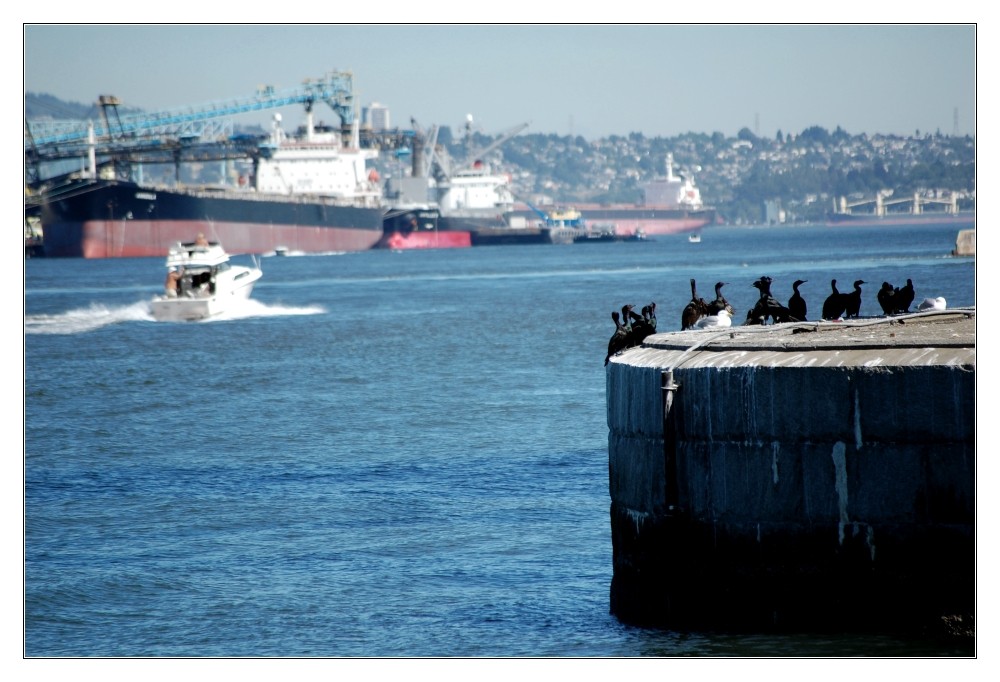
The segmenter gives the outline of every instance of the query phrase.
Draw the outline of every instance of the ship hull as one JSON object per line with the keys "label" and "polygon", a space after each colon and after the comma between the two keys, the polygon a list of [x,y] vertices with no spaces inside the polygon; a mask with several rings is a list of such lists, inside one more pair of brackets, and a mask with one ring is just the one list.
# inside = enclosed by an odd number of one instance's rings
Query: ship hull
{"label": "ship hull", "polygon": [[472,246],[470,233],[461,231],[446,231],[435,230],[431,231],[394,231],[385,233],[375,247],[379,248],[397,250],[455,248],[468,248]]}
{"label": "ship hull", "polygon": [[525,227],[521,228],[509,227],[500,227],[498,228],[483,228],[472,233],[472,246],[488,246],[526,244],[567,244],[572,243],[575,236],[582,231],[575,228],[547,227]]}
{"label": "ship hull", "polygon": [[41,208],[45,256],[51,257],[113,258],[165,256],[171,244],[191,239],[200,232],[212,240],[222,242],[230,253],[267,253],[281,247],[306,253],[359,251],[372,248],[382,235],[382,208],[346,206],[317,199],[252,195],[242,192],[151,189],[130,183],[109,181],[82,184],[74,188],[50,195]]}
{"label": "ship hull", "polygon": [[388,210],[383,220],[383,235],[376,245],[376,248],[399,250],[422,249],[467,248],[472,246],[471,235],[468,230],[457,230],[443,224],[438,210],[431,208],[419,208],[405,209],[397,208]]}

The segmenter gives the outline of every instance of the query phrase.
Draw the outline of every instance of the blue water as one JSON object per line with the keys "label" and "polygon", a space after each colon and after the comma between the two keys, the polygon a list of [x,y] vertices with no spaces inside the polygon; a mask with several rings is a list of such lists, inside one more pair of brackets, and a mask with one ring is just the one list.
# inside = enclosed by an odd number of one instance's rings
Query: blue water
{"label": "blue water", "polygon": [[267,258],[251,302],[226,319],[197,323],[157,323],[149,317],[147,302],[162,286],[162,259],[25,261],[24,654],[30,657],[369,657],[894,656],[969,655],[969,646],[888,636],[738,635],[647,630],[626,626],[608,612],[612,574],[603,357],[614,326],[609,313],[627,303],[657,302],[660,331],[676,330],[694,276],[705,299],[718,279],[741,320],[758,295],[750,283],[766,273],[783,301],[798,277],[814,318],[835,277],[846,291],[854,279],[866,279],[862,316],[880,313],[874,294],[884,279],[900,286],[912,277],[918,299],[943,295],[951,307],[975,305],[975,260],[948,256],[955,243],[955,228],[712,228],[698,245],[673,235],[647,243],[485,247],[462,250]]}

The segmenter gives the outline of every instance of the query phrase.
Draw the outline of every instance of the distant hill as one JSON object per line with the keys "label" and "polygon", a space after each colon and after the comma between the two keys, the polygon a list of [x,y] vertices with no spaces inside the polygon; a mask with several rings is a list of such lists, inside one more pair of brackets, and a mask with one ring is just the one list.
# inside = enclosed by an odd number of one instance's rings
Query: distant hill
{"label": "distant hill", "polygon": [[[25,119],[30,121],[41,120],[86,120],[97,119],[102,116],[97,103],[86,104],[64,101],[52,95],[44,93],[29,93],[25,93]],[[131,107],[119,107],[119,115],[140,113],[142,109]]]}

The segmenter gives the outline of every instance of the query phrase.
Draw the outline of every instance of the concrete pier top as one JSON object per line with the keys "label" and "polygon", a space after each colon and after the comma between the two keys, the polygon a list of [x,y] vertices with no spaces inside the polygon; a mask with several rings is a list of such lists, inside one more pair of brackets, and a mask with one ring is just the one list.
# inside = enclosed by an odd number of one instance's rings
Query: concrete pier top
{"label": "concrete pier top", "polygon": [[631,349],[612,358],[610,362],[623,362],[635,367],[672,367],[677,368],[759,366],[816,367],[831,366],[854,367],[946,365],[975,365],[976,308],[956,308],[950,310],[841,321],[823,321],[741,326],[719,329],[691,330],[656,334],[646,338],[641,347]]}
{"label": "concrete pier top", "polygon": [[610,610],[625,622],[671,628],[805,628],[838,632],[850,629],[922,630],[956,622],[971,632],[975,614],[976,426],[976,319],[974,307],[855,320],[788,323],[659,333],[609,360],[606,373],[609,479],[614,574]]}

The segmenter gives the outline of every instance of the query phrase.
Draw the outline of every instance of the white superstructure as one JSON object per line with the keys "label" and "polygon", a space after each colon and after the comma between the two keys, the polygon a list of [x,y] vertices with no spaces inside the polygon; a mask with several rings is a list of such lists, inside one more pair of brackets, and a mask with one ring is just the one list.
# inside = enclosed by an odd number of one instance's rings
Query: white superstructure
{"label": "white superstructure", "polygon": [[703,207],[699,189],[694,185],[692,178],[675,175],[673,169],[673,155],[668,153],[666,164],[666,177],[653,180],[644,186],[645,196],[645,205],[673,209],[684,209],[697,210]]}
{"label": "white superstructure", "polygon": [[356,124],[351,147],[344,146],[338,130],[317,131],[314,127],[311,114],[307,115],[306,134],[301,138],[288,138],[280,127],[281,115],[276,113],[269,145],[271,152],[260,159],[256,172],[256,190],[261,193],[292,195],[305,194],[353,200],[363,199],[378,200],[382,193],[376,176],[366,168],[366,162],[379,156],[377,150],[360,149]]}

